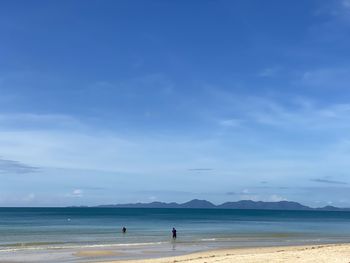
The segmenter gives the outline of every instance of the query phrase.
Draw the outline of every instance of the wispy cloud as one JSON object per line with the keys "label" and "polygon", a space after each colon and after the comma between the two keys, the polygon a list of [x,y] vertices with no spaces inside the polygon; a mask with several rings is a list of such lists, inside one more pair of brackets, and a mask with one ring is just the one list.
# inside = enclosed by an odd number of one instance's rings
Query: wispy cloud
{"label": "wispy cloud", "polygon": [[36,197],[37,196],[33,193],[31,193],[27,195],[22,198],[22,201],[26,202],[30,202],[34,200]]}
{"label": "wispy cloud", "polygon": [[231,191],[226,193],[226,195],[241,195],[254,194],[248,189],[243,189],[239,191]]}
{"label": "wispy cloud", "polygon": [[[52,124],[57,118],[52,119],[48,116],[20,114],[7,116],[3,114],[1,119],[6,120],[0,131],[0,155],[5,155],[14,160],[18,159],[42,167],[78,169],[101,170],[119,172],[130,172],[155,173],[166,170],[172,170],[175,166],[179,170],[188,170],[189,165],[204,165],[209,163],[207,159],[193,161],[195,157],[205,149],[215,144],[209,140],[197,140],[190,138],[167,137],[162,134],[150,136],[145,140],[144,135],[126,135],[93,126],[82,129],[80,125],[74,125],[66,126],[64,130],[59,127],[52,128]],[[39,119],[40,125],[33,125],[33,127],[20,127],[9,124],[28,119]],[[81,122],[67,116],[62,118],[79,124]],[[152,163],[158,159],[156,167]]]}
{"label": "wispy cloud", "polygon": [[[333,56],[336,57],[339,55],[333,52],[334,49],[338,49],[342,50],[348,46],[348,36],[347,32],[350,26],[350,15],[349,0],[334,0],[332,1],[328,1],[318,2],[320,3],[319,7],[315,13],[318,18],[322,17],[322,21],[318,23],[313,23],[309,30],[310,35],[309,38],[315,45],[315,50],[308,50],[312,53],[315,52],[314,55],[325,56],[329,58]],[[325,52],[325,54],[319,53],[318,47],[321,47],[322,45],[326,45],[330,47],[329,52]],[[329,64],[337,64],[332,61]]]}
{"label": "wispy cloud", "polygon": [[235,200],[244,200],[263,201],[273,202],[284,201],[288,199],[282,196],[278,194],[274,194],[261,192],[255,191],[257,192],[253,192],[248,189],[244,189],[240,191],[231,191],[226,193],[226,195],[233,196],[235,197]]}
{"label": "wispy cloud", "polygon": [[43,129],[47,130],[48,129],[68,129],[66,128],[72,129],[72,128],[76,129],[84,127],[83,123],[76,118],[73,118],[72,116],[60,114],[45,114],[23,113],[9,113],[5,114],[0,112],[0,123],[1,127],[0,130],[21,129],[33,129],[38,130]]}
{"label": "wispy cloud", "polygon": [[310,181],[319,183],[332,184],[347,185],[348,183],[341,181],[331,180],[325,179],[318,178],[314,179],[310,179]]}
{"label": "wispy cloud", "polygon": [[195,171],[199,172],[206,171],[213,171],[213,169],[211,168],[191,168],[187,170],[190,171]]}
{"label": "wispy cloud", "polygon": [[273,194],[274,195],[270,195],[267,200],[272,202],[287,201],[287,198],[283,197],[279,195]]}
{"label": "wispy cloud", "polygon": [[[301,132],[313,130],[338,130],[341,128],[350,127],[350,103],[322,103],[306,97],[302,98],[298,97],[290,97],[288,101],[283,101],[278,98],[257,97],[251,96],[241,96],[233,94],[216,92],[214,94],[220,102],[221,111],[213,110],[213,114],[217,115],[216,118],[220,126],[245,128],[257,124],[283,129],[297,130]],[[230,113],[235,116],[239,116],[239,118],[223,118],[219,115],[229,115]]]}
{"label": "wispy cloud", "polygon": [[342,0],[341,3],[344,8],[348,11],[350,12],[350,1],[348,0]]}
{"label": "wispy cloud", "polygon": [[261,70],[258,74],[259,77],[272,77],[279,73],[280,69],[279,67],[268,67],[270,68],[265,68]]}
{"label": "wispy cloud", "polygon": [[347,84],[350,80],[350,68],[347,67],[343,68],[337,68],[331,67],[333,68],[324,68],[312,69],[304,72],[301,79],[301,84],[308,88],[315,88],[331,90],[340,89],[344,89],[349,88]]}
{"label": "wispy cloud", "polygon": [[4,159],[0,159],[0,174],[19,174],[34,173],[40,171],[39,167],[32,166],[22,163],[18,161]]}
{"label": "wispy cloud", "polygon": [[237,119],[223,119],[225,120],[221,120],[220,119],[219,124],[225,127],[240,127],[242,122],[241,120]]}
{"label": "wispy cloud", "polygon": [[108,190],[108,188],[106,187],[99,187],[95,186],[97,187],[90,186],[92,187],[86,186],[88,187],[84,187],[83,189],[89,191],[101,191]]}
{"label": "wispy cloud", "polygon": [[349,22],[350,22],[350,20],[348,16],[350,13],[350,1],[348,0],[337,0],[339,1],[335,1],[335,5],[333,5],[331,14],[341,19],[346,20]]}

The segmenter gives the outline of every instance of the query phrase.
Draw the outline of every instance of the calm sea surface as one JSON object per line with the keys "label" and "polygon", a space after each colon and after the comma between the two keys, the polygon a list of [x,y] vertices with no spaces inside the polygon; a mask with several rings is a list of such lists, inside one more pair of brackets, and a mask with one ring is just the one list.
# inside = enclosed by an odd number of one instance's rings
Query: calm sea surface
{"label": "calm sea surface", "polygon": [[[30,262],[50,261],[55,262],[68,262],[91,261],[98,260],[94,258],[85,258],[74,256],[74,252],[86,250],[107,249],[118,253],[105,258],[125,258],[154,257],[168,255],[174,255],[215,248],[251,246],[286,245],[303,244],[350,242],[350,212],[296,211],[236,210],[186,209],[156,209],[80,208],[0,208],[0,260],[22,260]],[[173,226],[178,230],[178,237],[176,241],[171,240],[171,230]],[[121,229],[124,225],[127,229],[127,234],[122,234]]]}

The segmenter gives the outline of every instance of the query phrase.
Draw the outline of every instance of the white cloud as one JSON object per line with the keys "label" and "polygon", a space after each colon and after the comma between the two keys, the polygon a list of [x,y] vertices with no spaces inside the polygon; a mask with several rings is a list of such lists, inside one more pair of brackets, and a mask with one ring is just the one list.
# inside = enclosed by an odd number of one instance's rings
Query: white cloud
{"label": "white cloud", "polygon": [[242,192],[242,194],[249,194],[251,192],[247,189],[243,189]]}
{"label": "white cloud", "polygon": [[287,201],[287,199],[282,197],[283,196],[281,196],[274,194],[268,197],[268,201],[274,202],[283,201]]}
{"label": "white cloud", "polygon": [[153,202],[154,201],[158,200],[157,199],[157,197],[155,196],[149,196],[148,199]]}
{"label": "white cloud", "polygon": [[[203,149],[212,147],[213,142],[186,138],[172,138],[171,140],[165,135],[143,137],[143,135],[134,136],[120,135],[114,132],[108,132],[92,127],[88,129],[80,129],[80,126],[69,126],[64,129],[58,128],[51,128],[51,123],[58,120],[49,116],[35,115],[6,115],[2,114],[2,119],[11,122],[11,117],[16,122],[22,122],[21,117],[25,120],[34,118],[40,122],[40,127],[34,126],[29,129],[4,125],[0,133],[0,155],[7,159],[30,164],[34,166],[74,169],[85,169],[121,172],[141,172],[145,173],[177,169],[184,171],[192,166],[201,167],[209,161],[202,161],[196,156],[203,156]],[[61,117],[65,120],[70,120],[74,123],[80,123],[71,117]],[[157,166],[153,164],[157,159]]]}
{"label": "white cloud", "polygon": [[35,195],[34,193],[31,193],[26,196],[22,198],[22,201],[26,202],[30,202],[34,200],[36,196]]}
{"label": "white cloud", "polygon": [[[95,129],[78,130],[74,126],[67,129],[44,129],[45,120],[50,123],[50,118],[45,116],[39,121],[43,124],[39,130],[33,129],[29,130],[12,128],[5,131],[0,131],[0,155],[9,159],[41,167],[54,167],[70,169],[85,169],[132,173],[155,174],[172,174],[185,171],[190,167],[213,167],[217,174],[249,174],[253,177],[257,169],[263,169],[258,174],[273,174],[278,171],[284,174],[293,167],[293,172],[310,171],[310,156],[316,156],[320,159],[329,158],[327,151],[332,150],[335,157],[346,150],[338,147],[339,139],[345,140],[348,135],[347,128],[350,128],[350,104],[336,104],[325,106],[319,106],[315,103],[306,99],[296,102],[288,107],[273,100],[262,98],[247,97],[237,98],[235,103],[236,113],[243,120],[228,119],[220,124],[231,127],[239,124],[242,129],[232,137],[229,133],[220,138],[200,138],[173,136],[154,136],[150,137],[136,136],[119,136],[118,134]],[[257,130],[256,125],[262,125],[284,132],[300,134],[300,139],[304,138],[305,132],[320,135],[327,135],[334,132],[337,136],[328,136],[327,140],[322,142],[316,153],[306,147],[301,141],[290,145],[287,140],[274,154],[276,145]],[[233,140],[235,147],[228,150],[228,142]],[[347,154],[334,163],[339,164],[340,160],[346,159]],[[260,143],[266,143],[267,147],[261,148]],[[282,156],[293,156],[292,160]],[[234,159],[239,163],[231,163]],[[20,122],[19,115],[15,117]],[[11,115],[4,118],[9,119]]]}
{"label": "white cloud", "polygon": [[257,195],[253,195],[245,194],[243,195],[238,195],[238,199],[236,200],[247,200],[258,201],[262,201],[262,200],[261,196]]}
{"label": "white cloud", "polygon": [[66,196],[73,197],[79,198],[83,196],[83,191],[80,189],[75,189],[71,192],[73,193],[71,193]]}
{"label": "white cloud", "polygon": [[[109,180],[117,183],[119,179],[138,190],[148,186],[167,186],[169,191],[181,189],[188,192],[227,191],[226,186],[234,185],[233,191],[237,191],[237,198],[256,200],[284,200],[277,191],[275,196],[262,193],[240,192],[239,189],[250,189],[263,179],[275,184],[289,184],[296,187],[311,183],[310,178],[326,176],[334,172],[345,173],[350,169],[348,161],[350,154],[348,128],[350,128],[350,104],[333,104],[323,105],[307,99],[296,100],[292,97],[288,104],[265,98],[249,97],[238,97],[232,94],[221,101],[222,112],[214,111],[212,115],[217,114],[217,120],[223,120],[220,115],[232,110],[233,116],[239,116],[240,129],[229,129],[238,118],[229,119],[224,128],[216,121],[216,125],[227,132],[222,136],[186,137],[181,134],[173,135],[160,134],[151,136],[119,134],[94,127],[83,129],[73,125],[66,128],[45,128],[46,121],[50,126],[51,120],[47,115],[40,119],[40,128],[23,129],[12,126],[0,131],[0,155],[7,159],[48,169],[57,167],[69,170],[72,175],[76,174],[75,169],[83,174],[84,169],[91,172],[87,175],[91,185],[98,181],[101,171],[110,171]],[[200,173],[187,173],[189,167],[210,167],[213,171],[204,176]],[[59,181],[59,172],[53,173],[44,171],[39,174],[46,179],[46,183],[50,182],[49,177],[58,177],[54,180]],[[85,188],[82,186],[65,197],[86,197],[83,192]],[[78,185],[83,176],[72,178],[72,188]],[[292,141],[277,136],[285,136],[292,133]],[[21,116],[26,120],[27,115],[18,115],[14,117],[19,121]],[[260,128],[268,129],[267,136]],[[202,184],[196,184],[200,178]],[[2,118],[11,119],[10,115]],[[305,142],[305,134],[309,140]],[[149,194],[145,198],[155,195]],[[168,184],[171,177],[172,183]],[[34,177],[40,175],[29,175]],[[325,136],[320,140],[321,135]]]}

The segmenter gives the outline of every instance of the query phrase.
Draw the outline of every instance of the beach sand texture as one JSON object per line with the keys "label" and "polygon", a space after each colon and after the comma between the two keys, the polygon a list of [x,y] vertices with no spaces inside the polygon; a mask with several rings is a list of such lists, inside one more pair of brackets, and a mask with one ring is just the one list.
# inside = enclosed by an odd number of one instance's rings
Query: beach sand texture
{"label": "beach sand texture", "polygon": [[308,262],[327,263],[350,263],[350,244],[337,244],[335,245],[320,245],[280,247],[260,248],[234,249],[219,250],[196,253],[188,255],[174,257],[155,259],[138,260],[116,261],[110,261],[107,263],[179,263],[183,262],[196,263],[271,263],[293,263],[300,262],[304,263]]}

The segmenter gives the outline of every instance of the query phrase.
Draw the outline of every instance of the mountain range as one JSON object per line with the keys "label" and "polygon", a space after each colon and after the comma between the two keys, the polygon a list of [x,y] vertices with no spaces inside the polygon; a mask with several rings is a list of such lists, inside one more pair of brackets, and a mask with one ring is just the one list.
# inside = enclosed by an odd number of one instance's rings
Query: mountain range
{"label": "mountain range", "polygon": [[140,203],[119,204],[103,205],[95,206],[106,208],[110,207],[113,208],[178,208],[205,209],[251,209],[274,210],[293,210],[326,211],[350,211],[350,208],[340,208],[332,206],[328,206],[317,208],[312,208],[301,204],[296,202],[288,201],[268,202],[258,201],[244,200],[233,202],[226,202],[220,205],[216,205],[206,200],[195,199],[184,203],[178,203],[174,202],[168,203],[162,202]]}

